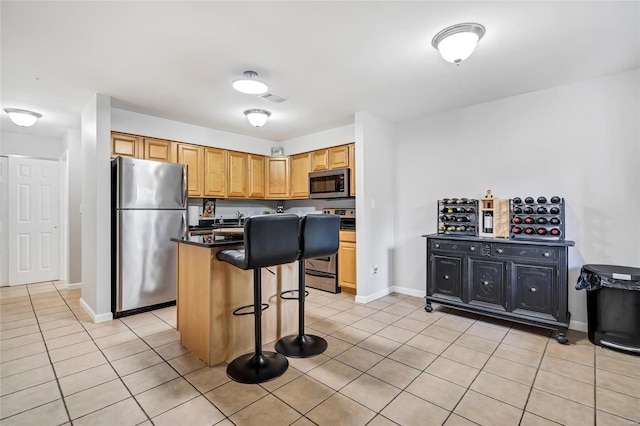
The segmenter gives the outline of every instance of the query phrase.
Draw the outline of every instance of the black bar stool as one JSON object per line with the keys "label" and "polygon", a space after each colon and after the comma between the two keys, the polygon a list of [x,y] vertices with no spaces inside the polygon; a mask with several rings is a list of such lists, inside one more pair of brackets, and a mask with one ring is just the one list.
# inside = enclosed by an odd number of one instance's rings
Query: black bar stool
{"label": "black bar stool", "polygon": [[217,253],[217,259],[228,263],[244,270],[252,269],[254,274],[254,303],[234,310],[234,315],[245,315],[239,311],[253,306],[253,311],[246,313],[254,315],[255,325],[255,352],[239,356],[230,363],[227,369],[227,373],[230,378],[238,382],[250,384],[261,383],[275,378],[283,374],[288,369],[288,361],[285,356],[274,352],[262,351],[262,335],[261,322],[262,310],[267,309],[269,304],[262,304],[261,283],[261,268],[294,262],[297,258],[299,250],[298,233],[299,219],[297,215],[265,215],[249,217],[245,220],[244,229],[244,250],[224,250]]}
{"label": "black bar stool", "polygon": [[285,336],[278,341],[275,346],[276,351],[287,356],[297,358],[305,358],[315,356],[324,352],[328,346],[326,340],[318,336],[304,334],[304,306],[306,293],[305,286],[305,259],[334,255],[339,249],[339,236],[340,218],[336,215],[307,215],[300,220],[299,238],[300,242],[300,254],[298,258],[299,280],[299,289],[283,292],[280,297],[284,299],[296,299],[286,295],[298,291],[299,327],[298,335]]}

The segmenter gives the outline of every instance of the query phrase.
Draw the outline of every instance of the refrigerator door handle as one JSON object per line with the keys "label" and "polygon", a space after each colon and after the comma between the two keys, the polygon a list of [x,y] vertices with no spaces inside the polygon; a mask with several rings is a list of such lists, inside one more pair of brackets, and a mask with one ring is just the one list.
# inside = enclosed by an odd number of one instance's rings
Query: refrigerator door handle
{"label": "refrigerator door handle", "polygon": [[181,180],[182,195],[183,195],[182,205],[185,209],[187,208],[188,198],[188,190],[187,183],[188,185],[187,176],[187,166],[185,165],[184,164],[183,168]]}

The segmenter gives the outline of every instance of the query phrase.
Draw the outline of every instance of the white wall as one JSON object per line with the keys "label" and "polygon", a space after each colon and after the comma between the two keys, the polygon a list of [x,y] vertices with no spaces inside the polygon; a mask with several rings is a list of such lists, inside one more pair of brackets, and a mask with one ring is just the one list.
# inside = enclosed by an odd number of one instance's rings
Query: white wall
{"label": "white wall", "polygon": [[67,281],[70,285],[79,284],[81,281],[81,260],[82,256],[81,243],[81,222],[80,207],[81,201],[82,167],[81,134],[79,130],[73,129],[69,129],[65,135],[64,142],[68,151],[67,161],[68,165],[68,227],[68,244],[69,268]]}
{"label": "white wall", "polygon": [[98,94],[84,107],[81,116],[82,176],[81,198],[82,202],[82,229],[81,242],[82,246],[81,273],[82,288],[80,304],[96,323],[112,319],[111,306],[111,237],[110,144],[111,118],[110,97]]}
{"label": "white wall", "polygon": [[121,132],[182,142],[259,154],[264,155],[270,155],[270,147],[278,145],[274,141],[251,137],[166,119],[115,108],[111,108],[111,130]]}
{"label": "white wall", "polygon": [[17,155],[37,158],[54,159],[58,159],[63,150],[63,144],[61,140],[54,138],[50,138],[25,134],[3,131],[1,134],[2,143],[0,146],[0,155]]}
{"label": "white wall", "polygon": [[572,314],[572,328],[586,329],[586,295],[573,289],[582,264],[593,263],[640,266],[640,189],[639,70],[627,72],[454,110],[396,125],[395,190],[395,285],[425,293],[426,261],[425,240],[419,236],[436,232],[436,200],[445,197],[481,197],[488,188],[499,198],[560,195],[566,199],[566,239],[575,241],[576,246],[569,249],[569,309]]}
{"label": "white wall", "polygon": [[283,147],[286,155],[294,155],[299,153],[311,151],[328,147],[351,143],[355,141],[355,125],[351,124],[303,136],[286,140],[276,144]]}
{"label": "white wall", "polygon": [[8,190],[7,186],[8,174],[8,159],[4,156],[0,156],[0,286],[8,286],[8,239],[7,232],[8,210]]}
{"label": "white wall", "polygon": [[[356,184],[356,193],[357,239],[356,243],[357,263],[357,302],[366,302],[385,295],[392,291],[394,236],[394,161],[393,124],[367,112],[357,112],[355,118]],[[374,264],[379,268],[377,274],[373,277],[369,271]]]}

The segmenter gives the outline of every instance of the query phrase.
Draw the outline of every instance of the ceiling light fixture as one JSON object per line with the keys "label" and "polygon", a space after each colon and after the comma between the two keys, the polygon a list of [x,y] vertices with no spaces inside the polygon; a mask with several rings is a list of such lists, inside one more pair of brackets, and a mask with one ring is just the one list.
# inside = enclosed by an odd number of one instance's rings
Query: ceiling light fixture
{"label": "ceiling light fixture", "polygon": [[244,111],[244,113],[248,120],[250,124],[256,127],[260,127],[264,125],[267,121],[271,114],[269,111],[261,109],[251,109]]}
{"label": "ceiling light fixture", "polygon": [[474,23],[463,23],[448,27],[436,34],[432,41],[432,46],[439,51],[442,57],[448,62],[458,65],[472,54],[478,42],[485,35],[485,27],[480,24]]}
{"label": "ceiling light fixture", "polygon": [[263,82],[257,79],[258,75],[256,71],[244,71],[244,78],[233,81],[232,85],[234,89],[238,91],[246,94],[250,94],[257,95],[267,92],[268,86]]}
{"label": "ceiling light fixture", "polygon": [[9,116],[12,122],[17,125],[23,127],[29,127],[35,124],[38,119],[42,117],[42,115],[38,113],[32,111],[20,109],[12,108],[5,108],[4,110]]}

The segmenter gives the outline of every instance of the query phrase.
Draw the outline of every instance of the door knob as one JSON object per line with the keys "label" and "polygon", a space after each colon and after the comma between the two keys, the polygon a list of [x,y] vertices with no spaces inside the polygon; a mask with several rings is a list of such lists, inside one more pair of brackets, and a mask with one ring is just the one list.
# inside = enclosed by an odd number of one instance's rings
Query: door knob
{"label": "door knob", "polygon": [[475,247],[470,247],[470,251],[475,251]]}
{"label": "door knob", "polygon": [[448,275],[444,275],[444,279],[447,280],[449,279],[449,276]]}
{"label": "door knob", "polygon": [[489,285],[489,282],[488,281],[484,281],[483,280],[482,285],[485,286]]}
{"label": "door knob", "polygon": [[503,249],[497,249],[497,253],[500,254],[504,253],[503,252]]}
{"label": "door knob", "polygon": [[547,252],[544,252],[543,255],[544,257],[548,257],[551,255]]}
{"label": "door knob", "polygon": [[435,248],[440,248],[440,245],[439,244],[435,244]]}

